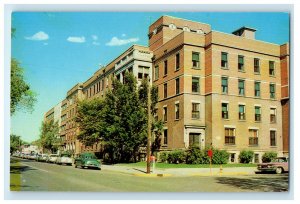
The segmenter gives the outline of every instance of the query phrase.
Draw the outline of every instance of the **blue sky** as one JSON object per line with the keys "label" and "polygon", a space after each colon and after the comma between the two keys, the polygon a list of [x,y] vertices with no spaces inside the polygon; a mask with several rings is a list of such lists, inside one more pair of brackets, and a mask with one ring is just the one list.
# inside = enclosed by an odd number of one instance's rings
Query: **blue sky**
{"label": "blue sky", "polygon": [[85,81],[102,65],[106,65],[133,44],[148,45],[148,26],[163,15],[168,15],[205,23],[210,24],[213,30],[230,33],[240,27],[245,26],[251,27],[257,29],[256,35],[256,39],[277,44],[283,44],[289,41],[289,13],[256,13],[250,12],[244,13],[230,12],[226,13],[222,12],[217,13],[211,12],[100,12],[53,12],[49,13],[45,12],[16,12],[12,14],[12,26],[17,29],[15,37],[12,41],[12,56],[18,59],[25,70],[25,78],[32,88],[38,95],[38,101],[35,105],[35,110],[32,114],[19,111],[11,118],[11,133],[19,135],[26,141],[30,142],[39,138],[39,131],[44,113],[64,99],[68,90],[73,87],[76,83]]}

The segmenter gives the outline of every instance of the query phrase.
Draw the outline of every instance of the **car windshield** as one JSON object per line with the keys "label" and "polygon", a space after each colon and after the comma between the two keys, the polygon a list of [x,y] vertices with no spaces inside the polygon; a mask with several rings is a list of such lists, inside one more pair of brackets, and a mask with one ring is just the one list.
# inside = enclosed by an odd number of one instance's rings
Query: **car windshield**
{"label": "car windshield", "polygon": [[285,158],[277,158],[272,161],[274,162],[287,162],[287,159]]}
{"label": "car windshield", "polygon": [[83,158],[87,159],[98,159],[93,155],[88,155]]}

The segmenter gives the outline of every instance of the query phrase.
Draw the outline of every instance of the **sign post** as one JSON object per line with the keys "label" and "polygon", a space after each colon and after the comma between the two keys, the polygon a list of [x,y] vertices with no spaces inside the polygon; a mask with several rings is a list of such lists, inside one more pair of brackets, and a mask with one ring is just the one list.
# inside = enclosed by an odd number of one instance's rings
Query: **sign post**
{"label": "sign post", "polygon": [[208,153],[208,155],[210,158],[210,173],[212,176],[212,160],[213,152],[210,148],[207,153]]}

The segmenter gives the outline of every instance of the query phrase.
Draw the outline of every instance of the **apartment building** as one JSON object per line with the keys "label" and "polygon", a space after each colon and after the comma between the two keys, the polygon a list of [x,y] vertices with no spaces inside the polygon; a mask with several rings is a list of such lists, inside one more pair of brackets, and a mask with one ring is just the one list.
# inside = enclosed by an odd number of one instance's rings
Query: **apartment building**
{"label": "apartment building", "polygon": [[91,146],[86,146],[80,142],[77,138],[80,130],[76,122],[77,105],[80,100],[90,100],[96,98],[101,98],[105,97],[106,91],[112,88],[112,79],[115,78],[123,82],[125,73],[127,71],[132,72],[137,79],[139,85],[143,78],[147,78],[149,76],[152,80],[152,59],[153,55],[147,46],[133,45],[107,65],[96,71],[89,79],[82,83],[78,83],[68,91],[65,99],[55,108],[50,109],[46,114],[49,119],[54,117],[54,109],[60,112],[60,135],[62,142],[62,151],[68,151],[76,155],[82,152],[93,152],[97,153],[101,152],[103,147],[102,144],[98,143]]}
{"label": "apartment building", "polygon": [[[278,45],[260,41],[255,39],[255,29],[243,27],[229,34],[211,30],[210,25],[169,16],[163,16],[149,26],[149,47],[153,54],[153,84],[157,85],[159,90],[159,103],[157,107],[158,117],[165,121],[162,143],[162,149],[187,148],[191,145],[198,145],[202,148],[212,146],[230,152],[230,162],[237,162],[240,150],[253,150],[255,154],[255,162],[259,162],[263,153],[267,151],[276,151],[279,155],[283,155],[283,137],[287,136],[283,134],[281,96],[282,87],[286,89],[286,85],[282,86],[282,66],[288,67],[287,63],[288,59],[288,45]],[[289,111],[285,111],[287,118]]]}

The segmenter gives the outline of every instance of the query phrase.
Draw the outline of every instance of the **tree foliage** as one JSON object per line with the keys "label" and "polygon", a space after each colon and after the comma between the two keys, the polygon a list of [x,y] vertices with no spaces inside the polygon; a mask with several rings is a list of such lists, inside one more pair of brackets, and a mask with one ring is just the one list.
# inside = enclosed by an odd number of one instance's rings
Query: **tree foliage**
{"label": "tree foliage", "polygon": [[58,148],[59,142],[59,126],[57,120],[55,123],[53,120],[49,120],[51,121],[42,122],[42,124],[40,132],[40,143],[42,148],[51,152],[56,152]]}
{"label": "tree foliage", "polygon": [[[30,112],[34,111],[33,110],[34,103],[36,102],[36,93],[34,92],[30,89],[30,85],[25,81],[24,76],[24,71],[20,64],[18,60],[12,57],[11,62],[11,91],[10,112],[12,116],[14,114],[16,110],[21,109],[26,110]],[[12,27],[11,32],[12,39],[15,35],[16,29]]]}
{"label": "tree foliage", "polygon": [[76,121],[78,122],[80,129],[78,139],[86,145],[90,145],[100,141],[105,145],[105,151],[109,154],[110,162],[129,161],[136,161],[137,155],[141,146],[146,146],[147,138],[147,121],[148,123],[146,103],[147,99],[146,88],[146,84],[139,87],[137,87],[137,82],[132,73],[126,72],[125,75],[123,84],[114,78],[112,84],[112,89],[108,90],[104,99],[96,99],[89,101],[83,101],[79,103]]}
{"label": "tree foliage", "polygon": [[10,152],[14,152],[18,150],[20,150],[21,146],[22,145],[26,143],[20,138],[22,137],[12,134],[10,136]]}

